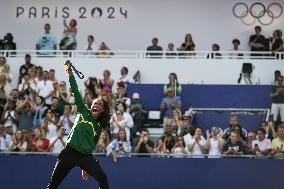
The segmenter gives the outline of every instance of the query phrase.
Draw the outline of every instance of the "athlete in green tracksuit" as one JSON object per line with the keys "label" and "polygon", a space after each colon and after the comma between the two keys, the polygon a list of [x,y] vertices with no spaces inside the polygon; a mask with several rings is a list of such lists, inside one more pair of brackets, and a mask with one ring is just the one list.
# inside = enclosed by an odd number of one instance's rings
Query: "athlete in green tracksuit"
{"label": "athlete in green tracksuit", "polygon": [[108,189],[108,184],[107,177],[97,160],[93,158],[92,153],[95,148],[97,143],[99,139],[100,134],[103,128],[109,127],[110,113],[108,103],[101,98],[94,99],[92,104],[91,109],[87,109],[81,96],[79,92],[77,84],[70,64],[67,61],[64,66],[69,75],[69,80],[72,92],[75,100],[75,104],[77,107],[77,116],[74,124],[70,132],[68,137],[66,146],[59,155],[51,178],[48,184],[47,189],[54,189],[58,187],[64,178],[73,167],[78,166],[82,169],[82,176],[84,180],[87,180],[89,175],[93,176],[98,182],[101,189]]}

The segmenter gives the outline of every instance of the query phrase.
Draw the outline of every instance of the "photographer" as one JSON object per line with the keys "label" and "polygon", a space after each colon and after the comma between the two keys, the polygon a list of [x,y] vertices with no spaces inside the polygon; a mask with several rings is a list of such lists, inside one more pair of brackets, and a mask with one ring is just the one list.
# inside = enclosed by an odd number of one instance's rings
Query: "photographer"
{"label": "photographer", "polygon": [[238,139],[238,135],[236,131],[232,131],[230,135],[230,137],[227,141],[223,149],[223,155],[243,155],[244,153],[244,148],[243,143],[239,140]]}
{"label": "photographer", "polygon": [[154,143],[153,141],[149,139],[149,131],[147,129],[143,129],[141,135],[141,136],[139,140],[135,146],[135,153],[144,153],[142,154],[149,153],[153,153]]}
{"label": "photographer", "polygon": [[[4,39],[2,40],[0,40],[0,50],[16,50],[16,44],[17,43],[13,42],[13,35],[11,33],[7,33],[4,37]],[[16,52],[14,51],[9,54],[14,54],[15,56]]]}

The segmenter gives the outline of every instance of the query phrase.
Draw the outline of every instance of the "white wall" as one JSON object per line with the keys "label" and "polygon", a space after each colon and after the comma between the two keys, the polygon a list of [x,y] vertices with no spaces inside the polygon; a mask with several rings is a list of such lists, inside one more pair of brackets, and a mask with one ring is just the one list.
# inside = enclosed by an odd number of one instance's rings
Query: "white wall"
{"label": "white wall", "polygon": [[[186,33],[192,33],[196,46],[196,50],[210,50],[212,43],[219,43],[222,50],[227,50],[231,48],[231,42],[233,38],[239,38],[241,41],[241,47],[244,51],[248,49],[248,38],[254,31],[254,26],[260,24],[257,20],[254,25],[248,26],[244,25],[239,19],[233,16],[232,11],[232,7],[239,1],[233,0],[138,0],[68,0],[0,0],[0,24],[1,22],[0,38],[7,32],[13,33],[19,49],[34,49],[36,40],[39,35],[43,33],[43,25],[48,22],[51,24],[53,33],[59,38],[61,38],[63,29],[63,16],[67,15],[62,9],[67,7],[69,11],[67,21],[74,17],[78,22],[78,49],[83,49],[86,44],[86,36],[91,33],[95,36],[97,43],[104,41],[114,50],[144,50],[151,42],[152,36],[157,36],[160,41],[160,45],[165,48],[169,42],[173,42],[178,47],[183,41]],[[284,29],[284,14],[279,18],[274,20],[272,24],[268,26],[262,26],[264,36],[271,36],[273,29]],[[103,11],[102,18],[92,17],[91,12],[94,7],[100,7]],[[41,18],[43,6],[48,8],[50,17]],[[107,18],[110,13],[106,13],[109,7],[114,7],[114,19]],[[17,7],[23,7],[25,12],[16,19]],[[36,8],[36,19],[32,14],[29,19],[29,10],[32,6]],[[86,18],[80,18],[80,7],[82,11],[86,9]],[[127,11],[127,20],[120,12],[120,7]],[[263,0],[262,2],[267,6],[273,0]],[[244,0],[249,6],[256,1],[248,0]],[[279,9],[273,7],[274,14],[278,14]],[[263,21],[270,21],[266,14]],[[249,17],[245,21],[249,21],[253,18]],[[276,1],[281,3],[283,6],[283,1]]]}

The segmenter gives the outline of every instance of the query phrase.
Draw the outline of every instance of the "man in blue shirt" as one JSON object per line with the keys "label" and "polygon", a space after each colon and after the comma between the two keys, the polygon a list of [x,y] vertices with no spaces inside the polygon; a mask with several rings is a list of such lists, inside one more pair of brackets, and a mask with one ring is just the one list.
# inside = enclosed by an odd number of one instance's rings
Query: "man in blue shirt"
{"label": "man in blue shirt", "polygon": [[[38,39],[36,45],[36,50],[42,51],[43,52],[38,52],[38,54],[43,55],[51,55],[55,53],[50,50],[55,50],[57,49],[57,42],[56,37],[52,34],[50,32],[50,28],[51,28],[49,23],[46,23],[44,27],[45,33],[41,36]],[[49,52],[44,52],[44,50],[49,50],[51,51]]]}

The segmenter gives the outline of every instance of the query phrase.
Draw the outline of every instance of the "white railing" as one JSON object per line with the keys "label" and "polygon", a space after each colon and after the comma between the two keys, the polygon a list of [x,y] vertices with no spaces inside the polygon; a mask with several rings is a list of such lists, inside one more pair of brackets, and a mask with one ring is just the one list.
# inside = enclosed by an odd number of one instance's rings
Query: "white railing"
{"label": "white railing", "polygon": [[71,51],[65,50],[54,50],[56,51],[44,50],[40,51],[34,50],[1,50],[0,55],[8,57],[23,57],[27,54],[38,57],[63,57],[78,58],[76,57],[85,58],[118,58],[137,59],[160,58],[177,59],[181,58],[186,59],[260,59],[279,60],[283,60],[284,52],[277,52],[273,53],[269,51],[263,52],[239,51],[220,51],[216,52],[210,51],[123,51],[119,50],[115,51],[98,51],[76,50]]}

